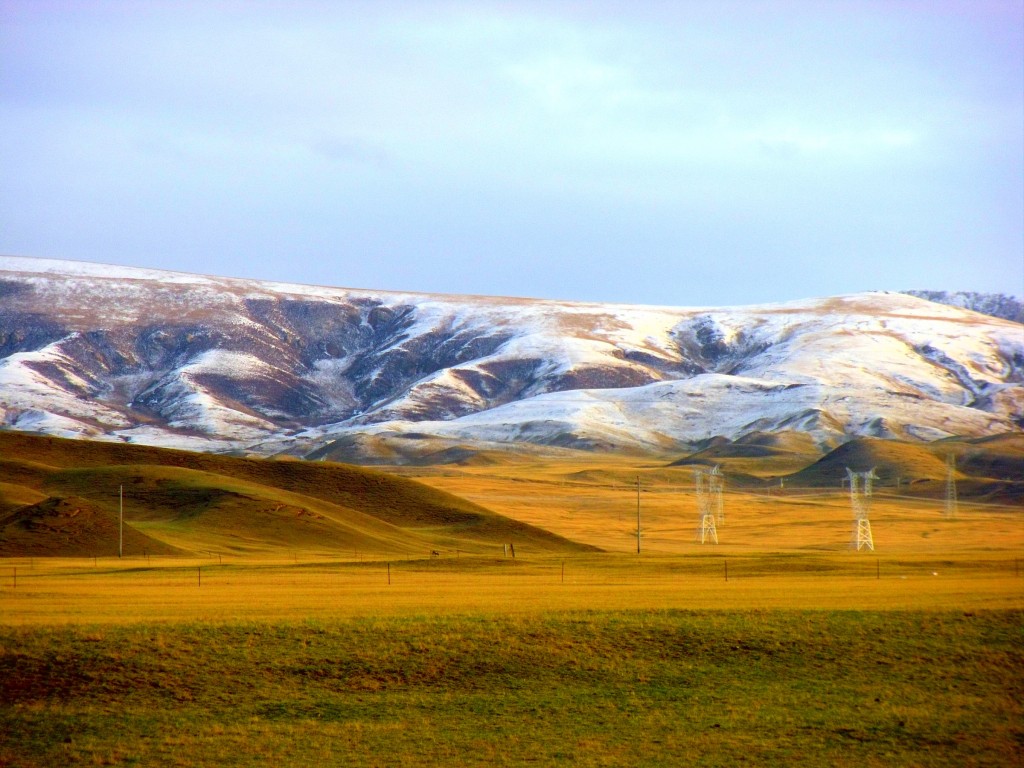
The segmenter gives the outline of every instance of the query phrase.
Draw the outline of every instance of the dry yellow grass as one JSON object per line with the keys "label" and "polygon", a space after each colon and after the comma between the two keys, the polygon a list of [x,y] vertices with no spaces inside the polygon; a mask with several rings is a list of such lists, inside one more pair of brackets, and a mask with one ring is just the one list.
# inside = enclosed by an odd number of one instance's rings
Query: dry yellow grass
{"label": "dry yellow grass", "polygon": [[1024,576],[1019,563],[1003,554],[945,559],[864,557],[853,554],[821,557],[760,555],[720,557],[637,556],[611,555],[505,560],[467,558],[412,562],[327,562],[247,561],[243,564],[114,562],[52,561],[5,561],[0,567],[0,612],[2,623],[16,625],[350,618],[362,616],[532,614],[563,610],[712,609],[782,609],[903,610],[1024,608]]}
{"label": "dry yellow grass", "polygon": [[[0,733],[0,765],[308,765],[334,761],[352,765],[681,765],[1005,765],[1021,754],[1020,612],[1024,607],[1024,512],[1017,508],[962,505],[958,519],[944,519],[939,503],[878,497],[873,516],[877,552],[851,552],[849,500],[838,492],[768,496],[730,492],[717,546],[695,544],[696,512],[688,468],[668,470],[639,461],[614,465],[593,461],[418,470],[421,479],[514,518],[607,550],[552,552],[541,538],[525,539],[506,557],[498,538],[453,542],[437,556],[410,560],[408,552],[344,550],[328,542],[275,548],[267,538],[236,555],[208,531],[193,534],[196,557],[0,559]],[[641,474],[642,554],[636,554],[636,488],[630,481]],[[160,522],[141,526],[156,535]]]}
{"label": "dry yellow grass", "polygon": [[[459,550],[456,541],[438,557],[410,561],[408,552],[374,553],[323,548],[267,549],[231,557],[213,542],[205,558],[12,559],[0,561],[0,622],[30,624],[352,617],[369,615],[538,613],[551,610],[688,609],[971,609],[1024,607],[1024,509],[962,503],[956,519],[945,518],[940,501],[875,496],[872,514],[875,552],[851,552],[853,524],[848,498],[840,491],[727,492],[718,546],[696,543],[697,513],[690,468],[667,469],[650,461],[595,458],[577,462],[513,462],[478,467],[406,469],[402,472],[512,518],[606,550],[598,554],[555,554],[520,543],[514,559],[498,544]],[[636,556],[636,476],[641,477],[641,555]]]}
{"label": "dry yellow grass", "polygon": [[[393,468],[397,472],[481,504],[502,514],[610,552],[636,552],[637,477],[640,481],[641,547],[643,553],[692,554],[708,549],[695,543],[698,518],[692,468],[667,468],[649,460],[597,457],[569,462],[508,463],[500,466],[444,468]],[[852,514],[848,496],[840,490],[786,488],[756,493],[729,489],[726,476],[725,523],[718,528],[720,553],[765,552],[848,552],[852,536]],[[945,518],[942,500],[909,498],[880,492],[873,497],[871,519],[877,553],[886,556],[926,555],[939,557],[972,553],[1001,552],[1024,556],[1024,509],[1008,505],[961,503],[956,519]]]}

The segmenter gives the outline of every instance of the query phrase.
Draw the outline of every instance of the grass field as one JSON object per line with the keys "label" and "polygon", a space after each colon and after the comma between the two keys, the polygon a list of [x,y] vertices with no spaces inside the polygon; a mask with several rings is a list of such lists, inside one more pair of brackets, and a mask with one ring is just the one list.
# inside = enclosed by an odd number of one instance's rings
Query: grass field
{"label": "grass field", "polygon": [[519,616],[468,614],[280,622],[162,623],[33,629],[0,627],[1,763],[9,765],[549,765],[618,766],[622,765],[1001,766],[1021,764],[1024,679],[1020,612],[648,611],[537,612]]}
{"label": "grass field", "polygon": [[[401,470],[440,491],[470,501],[473,527],[463,540],[458,526],[416,522],[412,504],[392,552],[384,534],[350,540],[290,536],[279,519],[263,519],[250,547],[231,546],[232,529],[136,512],[133,527],[188,550],[188,555],[0,558],[0,765],[582,765],[1008,766],[1024,763],[1024,512],[1018,506],[962,503],[955,518],[944,517],[941,501],[882,493],[873,499],[874,552],[852,552],[850,501],[837,489],[729,490],[717,546],[697,544],[692,468],[597,457],[573,462],[527,462]],[[244,521],[245,504],[232,497],[210,509]],[[145,471],[151,497],[175,474]],[[410,551],[408,535],[436,547],[437,556]],[[641,553],[636,553],[637,475],[640,479]],[[51,467],[38,475],[70,487],[77,476],[54,477]],[[223,462],[217,472],[253,472],[248,466]],[[341,515],[310,500],[311,482],[301,506]],[[562,539],[536,535],[541,527]],[[555,546],[566,539],[586,546]]]}
{"label": "grass field", "polygon": [[553,610],[757,610],[943,610],[1024,609],[1024,561],[1001,553],[954,558],[792,554],[665,556],[591,555],[502,559],[461,556],[415,561],[305,559],[296,557],[232,562],[171,558],[91,560],[71,559],[4,560],[0,566],[0,609],[4,624],[15,626],[250,620],[298,621],[310,618],[323,619],[456,614],[505,615],[533,614]]}
{"label": "grass field", "polygon": [[1001,766],[1019,764],[1024,753],[1024,585],[1020,561],[1003,552],[946,558],[861,556],[855,553],[523,556],[496,559],[465,555],[410,561],[285,557],[222,563],[178,558],[4,561],[0,573],[0,765],[639,765],[737,765]]}
{"label": "grass field", "polygon": [[[694,467],[666,467],[663,462],[639,458],[593,456],[558,462],[514,462],[486,466],[403,468],[390,469],[525,523],[540,525],[555,533],[612,552],[636,552],[637,511],[639,502],[642,553],[695,554],[707,550],[695,543],[699,520],[693,477]],[[725,521],[718,529],[719,553],[848,553],[853,531],[850,498],[841,488],[731,488],[726,474]],[[961,499],[956,517],[946,518],[943,499],[904,495],[891,488],[877,490],[871,501],[871,524],[878,554],[936,557],[999,552],[1024,557],[1024,506],[1020,502],[997,504]]]}

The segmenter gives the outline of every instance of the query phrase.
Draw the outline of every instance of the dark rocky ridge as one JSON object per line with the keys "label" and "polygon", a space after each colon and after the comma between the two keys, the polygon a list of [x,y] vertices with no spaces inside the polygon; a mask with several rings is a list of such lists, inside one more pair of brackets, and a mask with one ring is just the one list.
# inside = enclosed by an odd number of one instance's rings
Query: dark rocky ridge
{"label": "dark rocky ridge", "polygon": [[920,290],[913,290],[904,292],[908,295],[951,306],[962,307],[983,314],[1024,324],[1024,302],[1012,295],[971,292],[959,292]]}

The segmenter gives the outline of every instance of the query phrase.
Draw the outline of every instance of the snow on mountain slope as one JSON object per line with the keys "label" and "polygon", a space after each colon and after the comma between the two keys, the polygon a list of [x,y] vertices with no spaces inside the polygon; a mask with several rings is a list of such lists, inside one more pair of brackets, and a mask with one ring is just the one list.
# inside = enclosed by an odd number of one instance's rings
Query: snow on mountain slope
{"label": "snow on mountain slope", "polygon": [[753,431],[801,430],[827,445],[859,434],[931,439],[952,435],[979,436],[1020,429],[1024,415],[1024,326],[902,294],[875,293],[739,308],[672,308],[385,292],[261,282],[72,262],[0,257],[0,421],[13,428],[215,450],[311,451],[331,440],[359,435],[421,435],[454,442],[522,443],[608,449],[673,450],[718,434],[734,438]]}
{"label": "snow on mountain slope", "polygon": [[1024,324],[1024,302],[1014,296],[1003,294],[980,293],[965,291],[957,292],[918,290],[904,291],[909,295],[935,302],[965,308],[984,314]]}

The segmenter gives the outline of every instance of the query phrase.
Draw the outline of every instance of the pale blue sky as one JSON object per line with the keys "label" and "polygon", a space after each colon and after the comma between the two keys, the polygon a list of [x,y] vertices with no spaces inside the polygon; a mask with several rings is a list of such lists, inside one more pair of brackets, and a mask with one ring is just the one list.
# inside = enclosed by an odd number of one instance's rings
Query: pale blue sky
{"label": "pale blue sky", "polygon": [[607,2],[64,2],[0,0],[0,253],[75,259],[237,276],[356,287],[682,305],[768,302],[872,289],[955,289],[1024,293],[1024,0]]}

